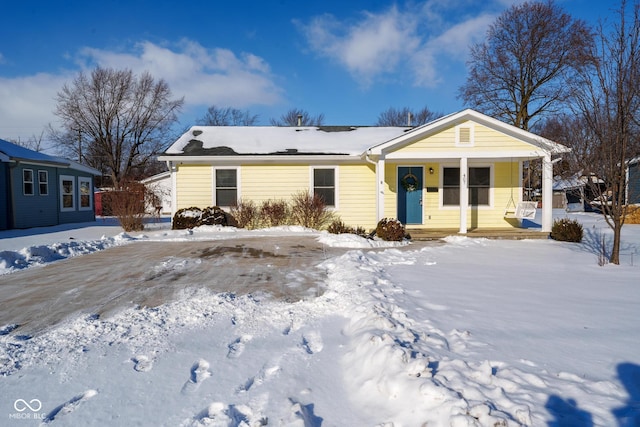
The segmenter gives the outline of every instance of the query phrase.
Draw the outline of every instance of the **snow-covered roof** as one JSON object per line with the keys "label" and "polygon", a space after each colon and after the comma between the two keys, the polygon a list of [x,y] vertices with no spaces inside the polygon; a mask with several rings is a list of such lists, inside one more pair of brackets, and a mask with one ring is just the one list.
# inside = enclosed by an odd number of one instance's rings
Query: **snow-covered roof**
{"label": "snow-covered roof", "polygon": [[551,154],[557,154],[570,151],[567,147],[475,111],[468,109],[445,116],[419,127],[371,127],[337,126],[304,127],[218,126],[193,126],[170,146],[164,155],[205,156],[276,155],[338,155],[361,156],[368,152],[374,155],[379,155],[468,120],[478,123],[522,141]]}
{"label": "snow-covered roof", "polygon": [[553,190],[558,191],[584,187],[586,184],[586,178],[580,174],[576,174],[572,176],[567,178],[555,177],[553,183]]}
{"label": "snow-covered roof", "polygon": [[318,154],[334,154],[361,155],[371,146],[388,141],[402,135],[411,128],[407,127],[366,127],[344,126],[296,127],[254,126],[246,127],[226,126],[193,126],[164,152],[171,155],[189,154],[196,155],[215,155]]}

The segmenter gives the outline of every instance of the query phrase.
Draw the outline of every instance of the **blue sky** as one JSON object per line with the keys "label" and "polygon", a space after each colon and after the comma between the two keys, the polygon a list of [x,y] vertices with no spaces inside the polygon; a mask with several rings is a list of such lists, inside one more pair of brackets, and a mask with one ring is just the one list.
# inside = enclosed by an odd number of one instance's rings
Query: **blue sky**
{"label": "blue sky", "polygon": [[[185,96],[185,105],[180,116],[180,126],[185,128],[204,115],[209,105],[246,109],[259,116],[259,124],[268,125],[270,118],[279,116],[292,108],[301,108],[313,115],[324,114],[327,125],[373,125],[380,113],[390,107],[419,109],[425,106],[442,113],[450,113],[466,107],[457,97],[458,89],[465,82],[468,45],[483,40],[488,26],[515,0],[474,0],[378,1],[342,0],[302,1],[298,0],[192,1],[83,0],[51,1],[32,0],[25,2],[12,1],[2,6],[3,18],[0,27],[0,138],[26,140],[41,133],[48,123],[57,126],[54,114],[56,93],[82,70],[89,71],[97,65],[151,72],[154,77],[166,79],[175,98]],[[618,1],[578,0],[557,0],[573,16],[595,24],[598,17],[610,16]]]}

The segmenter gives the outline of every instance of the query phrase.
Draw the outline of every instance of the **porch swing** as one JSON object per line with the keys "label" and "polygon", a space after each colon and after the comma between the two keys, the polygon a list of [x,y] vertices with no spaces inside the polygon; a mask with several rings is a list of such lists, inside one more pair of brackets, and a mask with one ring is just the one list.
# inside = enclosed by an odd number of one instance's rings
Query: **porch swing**
{"label": "porch swing", "polygon": [[527,219],[534,219],[537,211],[537,202],[533,201],[521,201],[516,203],[514,199],[513,172],[513,162],[511,158],[510,164],[511,172],[510,176],[511,184],[511,190],[510,199],[508,202],[504,212],[504,218],[509,219],[516,219],[520,220]]}

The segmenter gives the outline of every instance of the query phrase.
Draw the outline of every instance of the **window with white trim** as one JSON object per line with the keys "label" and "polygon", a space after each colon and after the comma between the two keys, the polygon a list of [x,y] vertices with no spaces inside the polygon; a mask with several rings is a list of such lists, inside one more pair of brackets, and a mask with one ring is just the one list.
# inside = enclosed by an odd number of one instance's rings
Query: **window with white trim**
{"label": "window with white trim", "polygon": [[335,168],[313,168],[313,194],[319,196],[324,202],[327,207],[336,207],[336,187]]}
{"label": "window with white trim", "polygon": [[23,169],[23,194],[26,196],[30,196],[34,195],[34,177],[33,170],[31,169]]}
{"label": "window with white trim", "polygon": [[472,206],[490,206],[490,195],[491,175],[489,167],[469,167],[469,204]]}
{"label": "window with white trim", "polygon": [[49,194],[48,187],[49,184],[48,179],[48,171],[44,170],[39,170],[38,173],[38,178],[39,194],[42,196],[46,196]]}
{"label": "window with white trim", "polygon": [[[491,172],[491,167],[470,167],[468,170],[468,180],[469,206],[490,206],[490,200]],[[445,167],[443,170],[443,206],[459,206],[460,188],[460,168],[450,167]]]}
{"label": "window with white trim", "polygon": [[61,211],[71,211],[75,210],[75,178],[72,176],[60,175],[60,201]]}
{"label": "window with white trim", "polygon": [[79,210],[92,210],[91,183],[91,178],[87,177],[78,177],[79,197]]}
{"label": "window with white trim", "polygon": [[238,179],[237,169],[215,169],[214,173],[215,185],[215,204],[220,207],[228,207],[236,205],[238,200]]}

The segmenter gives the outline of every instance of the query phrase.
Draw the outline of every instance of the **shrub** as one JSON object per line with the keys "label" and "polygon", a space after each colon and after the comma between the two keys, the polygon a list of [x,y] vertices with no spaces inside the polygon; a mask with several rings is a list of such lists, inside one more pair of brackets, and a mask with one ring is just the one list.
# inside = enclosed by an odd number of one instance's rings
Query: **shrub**
{"label": "shrub", "polygon": [[274,227],[284,225],[286,224],[289,217],[289,207],[286,201],[282,200],[268,200],[263,202],[260,208],[260,219],[263,225],[267,227]]}
{"label": "shrub", "polygon": [[370,238],[372,237],[370,233],[367,233],[367,232],[363,227],[359,226],[357,226],[354,231],[354,234],[356,234],[363,237]]}
{"label": "shrub", "polygon": [[105,193],[108,205],[112,214],[117,218],[122,228],[127,232],[136,231],[140,231],[144,229],[145,205],[146,190],[143,184],[134,182],[124,183],[122,190]]}
{"label": "shrub", "polygon": [[173,218],[172,225],[172,229],[188,229],[196,227],[200,224],[200,220],[202,216],[202,211],[199,207],[182,208],[176,212]]}
{"label": "shrub", "polygon": [[355,229],[351,228],[353,227],[348,226],[341,221],[339,220],[334,220],[327,228],[327,232],[334,234],[344,234],[348,233],[355,234]]}
{"label": "shrub", "polygon": [[237,222],[237,227],[242,228],[246,228],[250,229],[257,228],[258,216],[258,211],[256,206],[253,201],[240,200],[237,204],[231,207],[231,214]]}
{"label": "shrub", "polygon": [[379,221],[376,228],[375,233],[378,237],[386,241],[401,241],[407,236],[405,228],[403,224],[399,220],[395,219],[384,218]]}
{"label": "shrub", "polygon": [[322,198],[317,195],[312,195],[307,191],[302,191],[293,195],[291,205],[291,218],[294,223],[308,228],[321,229],[333,218],[333,213],[328,210]]}
{"label": "shrub", "polygon": [[551,238],[559,241],[574,242],[578,243],[582,241],[583,235],[583,227],[577,220],[573,220],[566,218],[554,220],[551,233]]}

